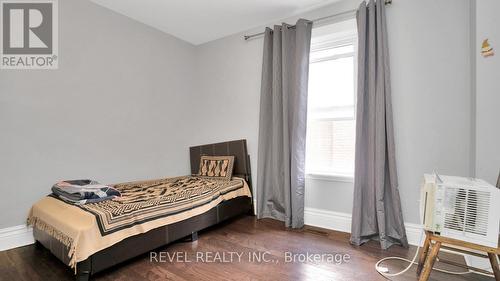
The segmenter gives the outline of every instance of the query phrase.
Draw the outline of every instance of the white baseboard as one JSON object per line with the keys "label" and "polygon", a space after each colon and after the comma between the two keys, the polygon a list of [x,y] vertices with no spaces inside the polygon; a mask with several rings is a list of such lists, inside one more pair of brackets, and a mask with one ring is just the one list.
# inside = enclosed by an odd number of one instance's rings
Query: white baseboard
{"label": "white baseboard", "polygon": [[423,226],[418,224],[405,222],[405,225],[408,242],[410,245],[417,246],[422,246],[424,241],[424,239]]}
{"label": "white baseboard", "polygon": [[0,251],[8,250],[14,248],[29,245],[34,243],[33,233],[32,228],[25,225],[16,226],[0,229]]}
{"label": "white baseboard", "polygon": [[306,225],[314,226],[338,231],[350,233],[351,229],[351,214],[331,211],[313,208],[305,208],[304,213],[304,220]]}
{"label": "white baseboard", "polygon": [[[351,229],[351,214],[318,209],[312,208],[305,208],[305,224],[309,225],[333,230],[350,233]],[[405,223],[406,232],[409,244],[412,245],[419,245],[422,241],[422,226],[418,224],[410,223]]]}

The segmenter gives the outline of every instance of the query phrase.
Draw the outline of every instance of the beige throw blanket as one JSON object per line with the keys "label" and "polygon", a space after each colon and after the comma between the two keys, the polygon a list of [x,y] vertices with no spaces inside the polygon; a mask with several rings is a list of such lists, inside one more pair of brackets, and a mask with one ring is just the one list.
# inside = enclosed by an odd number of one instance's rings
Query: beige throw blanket
{"label": "beige throw blanket", "polygon": [[229,181],[213,180],[187,176],[148,181],[126,183],[115,185],[116,189],[122,193],[122,197],[118,200],[107,201],[79,206],[69,204],[53,197],[45,197],[33,205],[29,213],[28,224],[51,235],[69,248],[70,266],[75,269],[77,263],[86,259],[93,254],[115,244],[128,237],[146,232],[152,229],[178,222],[206,212],[223,201],[242,196],[251,197],[250,189],[243,179],[234,177]]}

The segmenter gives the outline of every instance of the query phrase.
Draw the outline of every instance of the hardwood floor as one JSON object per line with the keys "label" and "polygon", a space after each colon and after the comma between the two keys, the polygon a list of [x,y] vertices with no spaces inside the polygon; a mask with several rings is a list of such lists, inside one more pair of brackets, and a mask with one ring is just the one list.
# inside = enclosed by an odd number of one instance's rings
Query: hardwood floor
{"label": "hardwood floor", "polygon": [[[361,281],[386,280],[375,271],[374,264],[380,258],[393,255],[410,258],[414,255],[415,248],[406,249],[394,247],[387,251],[380,250],[377,242],[371,242],[357,248],[348,244],[349,234],[309,227],[302,230],[286,230],[281,222],[266,219],[257,221],[255,217],[245,216],[211,228],[200,233],[198,242],[179,242],[157,249],[153,254],[148,253],[111,269],[93,276],[93,280],[277,280],[357,280]],[[0,252],[0,281],[23,280],[73,280],[73,272],[44,249],[32,245]],[[433,271],[430,280],[494,280],[494,278],[473,274],[458,276],[445,274]],[[285,262],[292,254],[329,254],[315,261],[303,262]],[[402,276],[395,277],[391,280],[417,280],[414,267]],[[349,255],[350,259],[340,264],[330,260],[333,254]],[[391,261],[388,266],[392,272],[402,269],[407,264]],[[447,259],[464,263],[463,257],[442,253]],[[463,270],[437,262],[436,267],[457,271]],[[150,261],[150,255],[155,256],[156,260]],[[248,257],[255,257],[251,262]],[[296,255],[297,259],[304,257]],[[172,262],[167,260],[174,257]],[[232,263],[230,257],[232,251]]]}

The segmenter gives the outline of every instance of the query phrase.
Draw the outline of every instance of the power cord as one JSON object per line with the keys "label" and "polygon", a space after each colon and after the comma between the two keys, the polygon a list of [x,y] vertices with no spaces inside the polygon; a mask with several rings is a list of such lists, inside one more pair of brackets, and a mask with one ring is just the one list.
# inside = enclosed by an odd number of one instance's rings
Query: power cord
{"label": "power cord", "polygon": [[[414,264],[417,265],[416,259],[417,259],[420,248],[423,238],[423,229],[420,235],[420,242],[416,252],[412,260],[407,259],[399,257],[387,257],[380,260],[375,264],[375,268],[377,272],[388,279],[388,277],[392,277],[400,275],[404,273],[410,269]],[[404,261],[410,264],[403,270],[399,272],[395,273],[388,273],[386,268],[379,267],[381,263],[388,260],[399,260]],[[433,267],[432,269],[441,272],[454,275],[463,275],[473,273],[479,274],[491,277],[495,277],[492,275],[483,273],[472,270],[465,271],[459,272],[450,271]]]}

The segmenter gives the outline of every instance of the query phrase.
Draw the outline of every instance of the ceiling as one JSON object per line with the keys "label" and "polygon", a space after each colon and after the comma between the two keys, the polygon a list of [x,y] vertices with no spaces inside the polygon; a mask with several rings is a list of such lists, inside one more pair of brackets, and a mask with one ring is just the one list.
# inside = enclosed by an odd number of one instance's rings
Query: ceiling
{"label": "ceiling", "polygon": [[201,44],[233,34],[244,31],[285,18],[338,1],[339,0],[90,0],[98,4],[181,39],[196,45]]}

